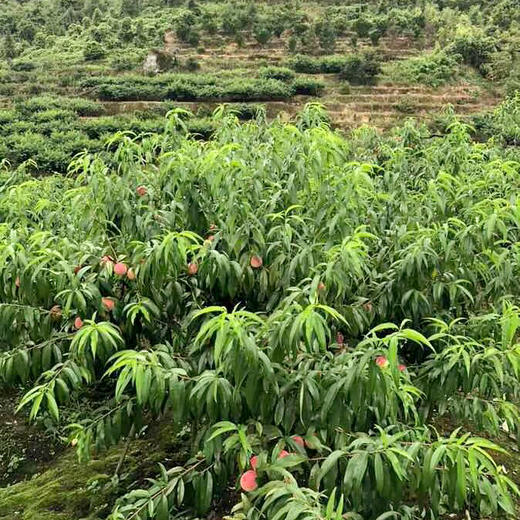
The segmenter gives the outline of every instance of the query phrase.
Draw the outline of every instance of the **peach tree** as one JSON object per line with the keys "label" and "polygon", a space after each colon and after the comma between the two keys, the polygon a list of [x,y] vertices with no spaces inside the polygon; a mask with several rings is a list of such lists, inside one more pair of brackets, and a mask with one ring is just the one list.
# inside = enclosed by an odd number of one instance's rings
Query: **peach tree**
{"label": "peach tree", "polygon": [[[182,465],[162,466],[148,487],[131,491],[116,502],[110,520],[166,519],[179,514],[204,515],[231,487],[243,488],[230,515],[236,519],[335,519],[440,518],[449,513],[513,516],[517,488],[495,455],[506,450],[494,442],[468,433],[477,430],[518,434],[520,422],[518,404],[520,363],[518,285],[520,215],[516,203],[520,165],[500,146],[472,142],[467,127],[457,121],[442,138],[429,136],[426,129],[408,124],[393,135],[383,137],[363,128],[346,139],[328,128],[320,106],[309,105],[294,124],[268,123],[262,117],[244,124],[222,107],[215,112],[216,134],[204,143],[188,132],[183,111],[170,112],[162,135],[117,134],[106,142],[110,154],[79,154],[70,165],[69,174],[32,178],[24,166],[13,171],[4,163],[0,201],[0,377],[4,385],[22,385],[26,390],[18,408],[66,433],[81,460],[142,433],[145,426],[156,419],[172,421],[190,451]],[[63,410],[78,408],[94,392],[102,397],[76,413],[75,423],[64,423]],[[471,429],[441,428],[446,423],[471,425]]]}

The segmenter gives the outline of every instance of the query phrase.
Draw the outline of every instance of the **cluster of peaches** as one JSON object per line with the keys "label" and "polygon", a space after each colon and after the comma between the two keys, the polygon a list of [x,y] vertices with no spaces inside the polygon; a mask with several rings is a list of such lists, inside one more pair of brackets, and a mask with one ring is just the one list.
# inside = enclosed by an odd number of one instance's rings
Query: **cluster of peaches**
{"label": "cluster of peaches", "polygon": [[[257,476],[258,456],[254,455],[250,458],[249,463],[251,468],[242,474],[240,480],[241,489],[247,492],[252,492],[258,488]],[[291,436],[293,442],[303,448],[310,448],[311,447],[308,442],[298,435]],[[375,360],[376,365],[383,369],[387,368],[389,365],[389,360],[384,356],[378,356]],[[292,454],[285,450],[281,450],[278,456],[278,459],[282,459]],[[401,372],[405,371],[407,367],[403,364],[399,364],[397,369]]]}
{"label": "cluster of peaches", "polygon": [[[243,491],[250,492],[256,490],[258,487],[257,477],[258,477],[256,469],[258,465],[259,460],[257,455],[254,455],[250,458],[249,463],[251,468],[242,474],[240,480],[240,485]],[[293,442],[302,448],[310,447],[309,443],[300,436],[294,434],[291,438]],[[293,454],[285,450],[281,450],[278,456],[278,459],[282,459]]]}

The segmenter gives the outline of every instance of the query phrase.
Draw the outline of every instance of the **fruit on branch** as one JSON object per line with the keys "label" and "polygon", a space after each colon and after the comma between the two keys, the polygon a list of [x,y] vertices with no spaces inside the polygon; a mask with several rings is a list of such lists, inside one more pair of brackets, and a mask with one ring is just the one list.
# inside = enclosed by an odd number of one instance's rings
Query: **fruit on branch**
{"label": "fruit on branch", "polygon": [[136,276],[135,271],[131,268],[129,268],[127,272],[127,276],[128,280],[132,281],[135,280]]}
{"label": "fruit on branch", "polygon": [[[310,442],[306,440],[305,441],[305,447],[309,449],[316,449],[316,444],[313,443],[312,438]],[[315,437],[318,441],[318,436],[316,432],[311,436]]]}
{"label": "fruit on branch", "polygon": [[109,255],[104,255],[101,259],[100,263],[102,267],[108,267],[113,266],[114,262],[114,259]]}
{"label": "fruit on branch", "polygon": [[197,274],[198,270],[198,264],[195,262],[190,262],[188,265],[188,274],[191,276],[193,276]]}
{"label": "fruit on branch", "polygon": [[261,257],[257,255],[253,255],[250,260],[250,264],[253,269],[258,269],[262,267],[263,263],[263,261]]}
{"label": "fruit on branch", "polygon": [[253,470],[256,470],[258,463],[258,457],[255,455],[253,455],[250,459],[250,465]]}
{"label": "fruit on branch", "polygon": [[378,356],[375,361],[375,362],[378,366],[382,368],[386,368],[387,367],[389,363],[387,358],[384,356]]}
{"label": "fruit on branch", "polygon": [[136,191],[139,196],[142,197],[146,196],[148,192],[147,188],[145,186],[141,185],[136,188]]}
{"label": "fruit on branch", "polygon": [[248,470],[241,476],[240,481],[240,486],[244,491],[249,492],[256,490],[258,487],[257,480],[257,473],[253,470]]}
{"label": "fruit on branch", "polygon": [[62,316],[62,311],[60,306],[58,305],[54,305],[50,310],[50,316],[52,320],[56,322],[60,320]]}
{"label": "fruit on branch", "polygon": [[123,263],[119,262],[114,265],[114,273],[119,276],[124,276],[127,272],[127,266]]}
{"label": "fruit on branch", "polygon": [[83,326],[83,322],[81,318],[78,315],[75,319],[74,323],[74,327],[77,331],[78,330]]}
{"label": "fruit on branch", "polygon": [[102,299],[102,303],[105,309],[110,312],[111,311],[114,309],[115,305],[115,303],[113,299],[107,297],[103,297]]}
{"label": "fruit on branch", "polygon": [[296,444],[303,448],[305,447],[305,443],[302,437],[298,435],[295,435],[290,438],[296,443]]}

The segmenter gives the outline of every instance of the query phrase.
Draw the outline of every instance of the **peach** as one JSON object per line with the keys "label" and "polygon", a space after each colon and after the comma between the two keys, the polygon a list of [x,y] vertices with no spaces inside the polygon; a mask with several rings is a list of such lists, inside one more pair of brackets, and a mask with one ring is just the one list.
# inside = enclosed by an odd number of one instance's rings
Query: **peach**
{"label": "peach", "polygon": [[375,361],[375,362],[378,366],[382,368],[386,368],[387,367],[389,363],[387,358],[384,356],[378,356]]}
{"label": "peach", "polygon": [[136,191],[139,196],[142,197],[146,196],[148,192],[147,188],[145,186],[141,185],[136,188]]}
{"label": "peach", "polygon": [[256,480],[257,476],[256,472],[253,470],[249,470],[242,474],[240,481],[240,485],[243,490],[247,492],[253,491],[257,489],[258,485]]}
{"label": "peach", "polygon": [[100,264],[103,266],[108,266],[113,265],[114,261],[112,257],[108,255],[104,255],[101,259]]}
{"label": "peach", "polygon": [[279,452],[278,459],[282,459],[290,455],[290,453],[285,450],[283,450]]}
{"label": "peach", "polygon": [[196,275],[198,271],[198,265],[196,262],[192,262],[188,264],[188,274],[191,276]]}
{"label": "peach", "polygon": [[256,470],[258,463],[258,457],[255,455],[253,455],[250,459],[250,465],[253,470]]}
{"label": "peach", "polygon": [[305,444],[305,443],[302,437],[298,435],[293,435],[291,438],[296,444],[303,448],[304,448]]}
{"label": "peach", "polygon": [[257,255],[253,255],[250,260],[250,264],[252,268],[257,269],[261,268],[263,264],[263,261],[261,257]]}
{"label": "peach", "polygon": [[[316,449],[312,447],[314,446],[312,445],[314,444],[311,439],[311,442],[305,440],[305,446],[310,449]],[[312,436],[318,439],[318,435],[315,431]]]}
{"label": "peach", "polygon": [[83,322],[81,318],[78,315],[75,319],[74,324],[74,328],[78,330],[79,329],[83,326]]}
{"label": "peach", "polygon": [[119,276],[124,276],[127,272],[127,267],[124,263],[120,262],[119,262],[114,265],[114,273]]}
{"label": "peach", "polygon": [[129,268],[127,272],[127,278],[132,281],[135,280],[136,276],[136,275],[133,269],[131,268]]}
{"label": "peach", "polygon": [[113,299],[107,297],[103,297],[102,299],[102,303],[105,309],[110,312],[111,311],[114,309],[115,305],[115,303]]}

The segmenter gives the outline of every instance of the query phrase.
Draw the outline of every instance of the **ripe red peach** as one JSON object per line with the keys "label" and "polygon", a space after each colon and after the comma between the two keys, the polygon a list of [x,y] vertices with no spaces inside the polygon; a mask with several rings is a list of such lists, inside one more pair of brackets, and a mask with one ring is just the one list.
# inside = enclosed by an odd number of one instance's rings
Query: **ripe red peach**
{"label": "ripe red peach", "polygon": [[254,491],[258,486],[256,478],[257,478],[257,473],[253,470],[248,470],[241,476],[240,481],[240,485],[243,490],[247,492]]}

